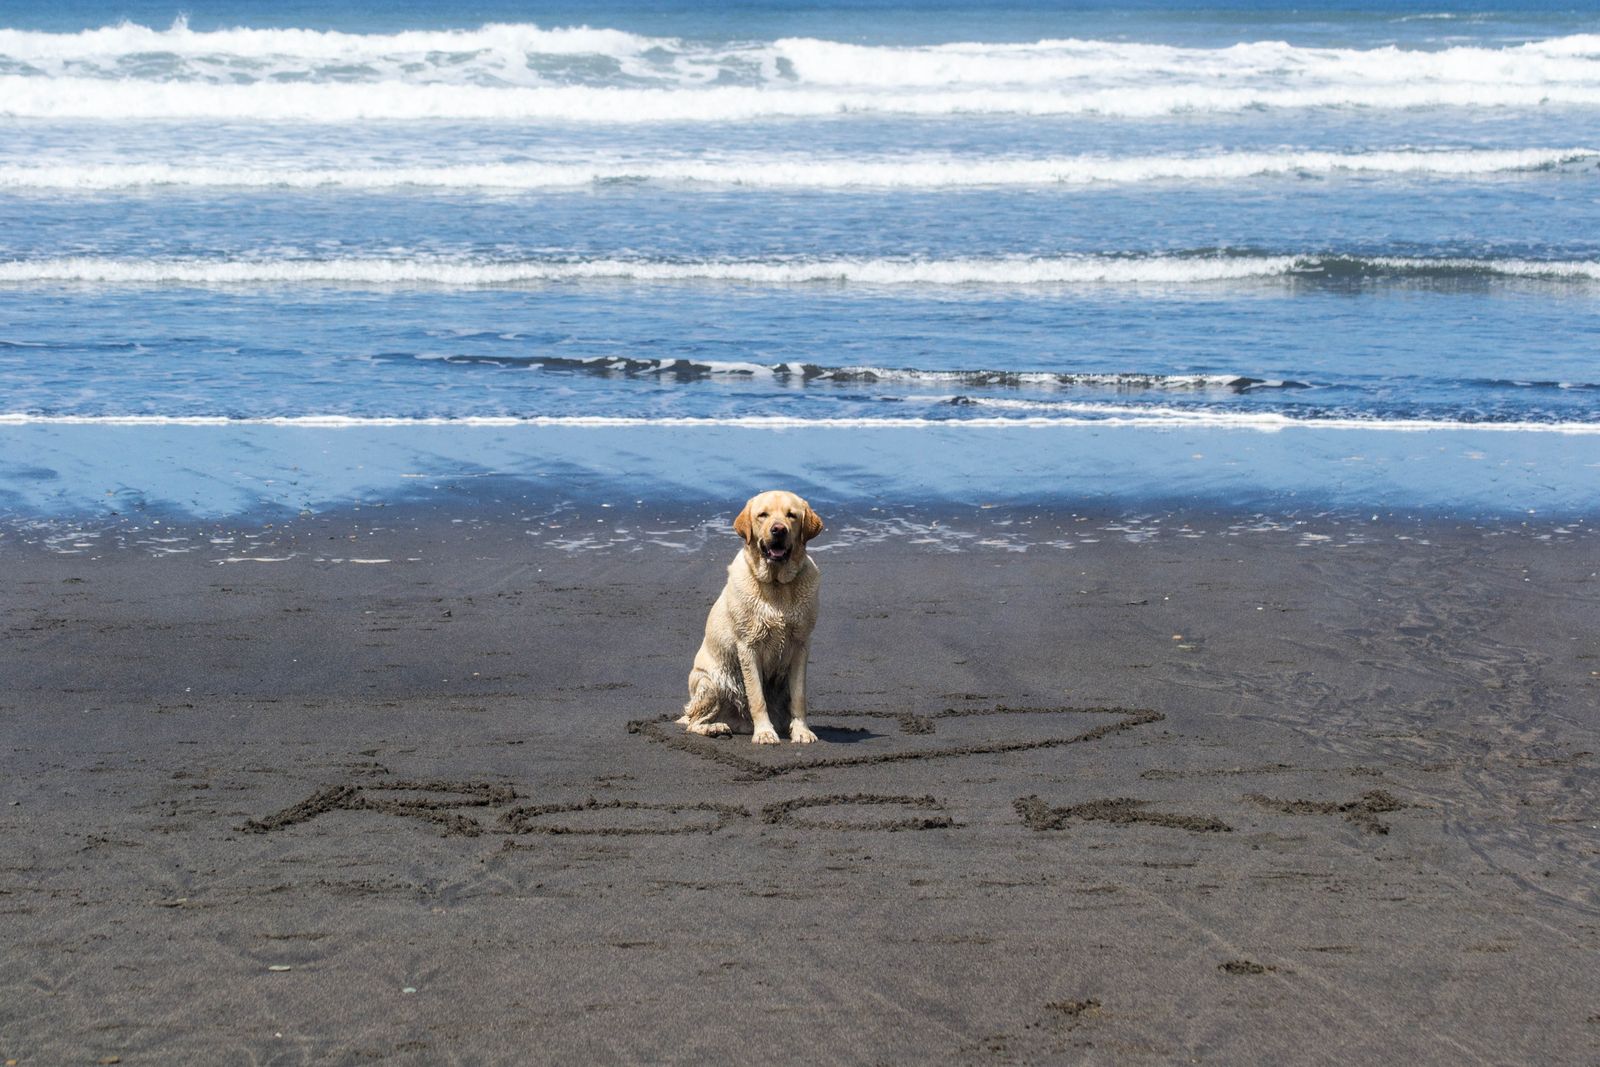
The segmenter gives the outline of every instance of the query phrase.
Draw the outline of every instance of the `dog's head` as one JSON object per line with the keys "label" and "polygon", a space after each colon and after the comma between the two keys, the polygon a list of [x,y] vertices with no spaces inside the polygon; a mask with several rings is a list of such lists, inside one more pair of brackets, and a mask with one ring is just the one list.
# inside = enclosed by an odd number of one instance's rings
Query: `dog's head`
{"label": "dog's head", "polygon": [[804,559],[806,544],[823,531],[823,522],[804,499],[787,491],[766,491],[751,498],[734,521],[734,529],[744,539],[758,576],[766,580],[789,581],[799,572],[799,563]]}

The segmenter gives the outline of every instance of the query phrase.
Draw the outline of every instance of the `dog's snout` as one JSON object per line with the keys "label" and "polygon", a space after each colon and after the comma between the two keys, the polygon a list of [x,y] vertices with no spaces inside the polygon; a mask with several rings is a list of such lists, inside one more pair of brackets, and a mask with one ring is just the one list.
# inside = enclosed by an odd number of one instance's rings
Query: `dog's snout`
{"label": "dog's snout", "polygon": [[769,529],[770,534],[775,537],[781,538],[787,534],[787,526],[781,522],[774,522]]}

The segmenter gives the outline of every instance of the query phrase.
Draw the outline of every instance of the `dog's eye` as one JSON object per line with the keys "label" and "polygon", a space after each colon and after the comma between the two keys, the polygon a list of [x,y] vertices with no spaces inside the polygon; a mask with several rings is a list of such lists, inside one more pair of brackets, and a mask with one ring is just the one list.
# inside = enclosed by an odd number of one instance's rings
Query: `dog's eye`
{"label": "dog's eye", "polygon": [[763,519],[768,517],[768,513],[764,511],[759,513],[757,517]]}

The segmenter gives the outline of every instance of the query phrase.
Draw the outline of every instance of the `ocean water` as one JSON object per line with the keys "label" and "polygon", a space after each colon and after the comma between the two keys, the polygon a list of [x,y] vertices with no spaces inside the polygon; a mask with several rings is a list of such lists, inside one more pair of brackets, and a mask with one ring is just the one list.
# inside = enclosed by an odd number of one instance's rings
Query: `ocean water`
{"label": "ocean water", "polygon": [[855,497],[1080,495],[1129,501],[1230,496],[1270,504],[1587,511],[1600,468],[1600,13],[1592,5],[1440,0],[1197,3],[681,2],[406,4],[70,2],[0,8],[0,508],[13,515],[95,510],[131,487],[150,501],[209,515],[250,507],[279,466],[300,472],[292,507],[327,507],[431,467],[512,475],[557,452],[568,469],[646,486],[703,478],[731,492],[758,475]]}

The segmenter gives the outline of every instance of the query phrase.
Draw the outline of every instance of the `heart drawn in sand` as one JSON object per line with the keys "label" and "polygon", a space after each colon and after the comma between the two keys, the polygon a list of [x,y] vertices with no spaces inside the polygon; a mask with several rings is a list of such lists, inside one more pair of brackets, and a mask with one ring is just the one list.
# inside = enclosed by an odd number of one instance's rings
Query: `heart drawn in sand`
{"label": "heart drawn in sand", "polygon": [[[951,709],[927,714],[876,711],[831,713],[811,722],[823,739],[840,734],[852,750],[847,753],[830,753],[839,746],[768,746],[741,744],[741,739],[712,739],[686,733],[667,717],[629,722],[628,733],[737,769],[756,779],[771,778],[799,771],[817,771],[904,761],[935,760],[1052,748],[1093,741],[1166,718],[1154,710],[1117,707],[1014,707],[999,705],[991,708]],[[949,743],[928,742],[927,735],[938,735],[940,725],[966,725],[967,720],[981,720],[988,726],[1008,725],[985,731],[989,736],[953,738]],[[896,721],[901,735],[915,736],[918,740],[907,748],[902,738],[832,723],[833,718]],[[1105,715],[1112,719],[1076,732],[1063,728],[1066,722]],[[1035,725],[1046,722],[1048,732],[1040,737]]]}

